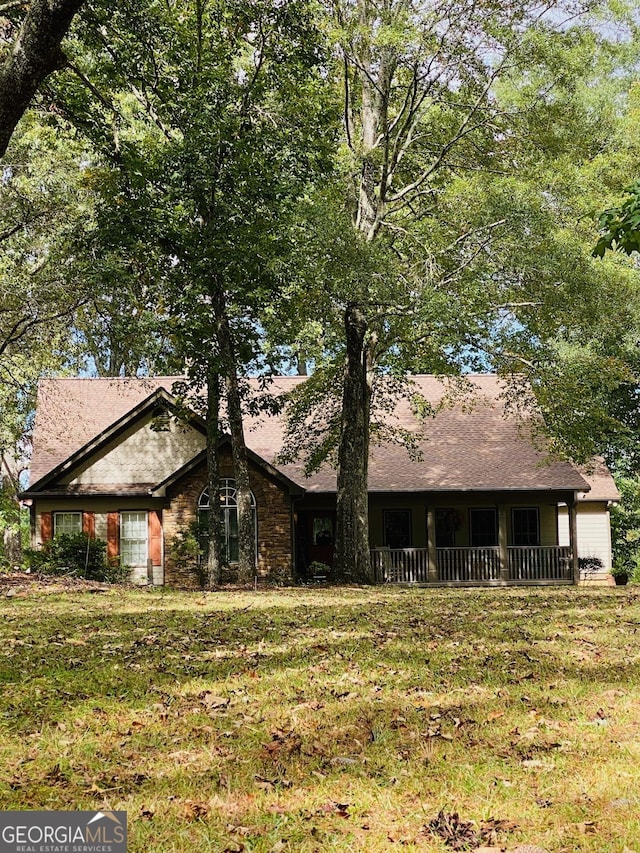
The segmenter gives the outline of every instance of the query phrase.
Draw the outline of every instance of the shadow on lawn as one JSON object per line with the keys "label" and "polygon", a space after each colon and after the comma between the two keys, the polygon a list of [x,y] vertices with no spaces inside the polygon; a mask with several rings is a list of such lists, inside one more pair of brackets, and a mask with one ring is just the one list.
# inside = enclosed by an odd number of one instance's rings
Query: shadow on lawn
{"label": "shadow on lawn", "polygon": [[[492,689],[529,682],[541,688],[559,679],[579,683],[634,685],[640,676],[640,663],[625,651],[625,643],[636,644],[637,622],[625,620],[621,596],[536,592],[504,595],[482,591],[456,595],[413,592],[378,601],[357,601],[344,605],[310,603],[295,607],[235,610],[210,610],[196,614],[180,609],[119,613],[117,602],[107,603],[103,610],[49,614],[47,606],[28,608],[28,620],[17,606],[15,619],[3,621],[3,652],[0,656],[0,682],[3,686],[2,718],[14,731],[37,732],[44,724],[60,721],[75,705],[115,700],[132,709],[156,704],[159,694],[176,696],[193,682],[202,690],[210,683],[220,689],[234,679],[278,678],[285,684],[308,676],[310,666],[323,665],[320,681],[351,667],[388,674],[397,691],[412,690],[425,678],[432,692],[476,684]],[[581,652],[582,660],[571,654],[593,627],[612,625],[614,640],[601,655]],[[213,595],[206,604],[216,606]]]}
{"label": "shadow on lawn", "polygon": [[[135,850],[164,849],[146,845],[158,830],[169,837],[186,824],[195,831],[225,837],[229,821],[263,825],[265,801],[275,809],[291,808],[306,834],[320,807],[330,808],[318,820],[345,826],[345,814],[330,812],[362,782],[362,802],[394,802],[400,811],[418,802],[442,803],[442,778],[464,798],[467,785],[491,792],[504,776],[525,790],[536,809],[536,773],[564,779],[565,763],[573,755],[598,767],[604,747],[615,762],[615,721],[597,716],[605,691],[625,691],[632,697],[640,676],[637,648],[638,608],[624,606],[636,599],[618,591],[371,591],[338,602],[340,592],[285,591],[286,601],[278,602],[277,594],[176,596],[147,593],[14,601],[4,609],[0,630],[0,728],[4,767],[0,767],[0,798],[14,808],[93,808],[118,803],[131,810]],[[184,808],[206,807],[212,797],[219,802],[202,824],[183,816]],[[150,830],[142,805],[154,802],[165,810]],[[557,761],[557,769],[540,771],[534,765]],[[270,815],[277,834],[280,812]],[[565,754],[559,742],[572,741]]]}

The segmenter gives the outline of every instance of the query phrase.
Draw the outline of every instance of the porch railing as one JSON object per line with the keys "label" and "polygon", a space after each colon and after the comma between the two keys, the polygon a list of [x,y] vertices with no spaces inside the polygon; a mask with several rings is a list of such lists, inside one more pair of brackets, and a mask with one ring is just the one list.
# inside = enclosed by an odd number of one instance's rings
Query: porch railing
{"label": "porch railing", "polygon": [[[437,548],[435,553],[437,574],[433,581],[443,583],[481,583],[499,582],[501,578],[500,549],[496,547],[471,547]],[[508,546],[507,551],[507,563],[508,581],[513,583],[533,581],[569,581],[572,577],[570,548],[547,546]],[[375,583],[410,583],[425,584],[429,582],[429,553],[427,548],[373,548],[371,554]]]}
{"label": "porch railing", "polygon": [[436,556],[438,575],[438,580],[444,582],[481,582],[498,581],[500,577],[500,559],[498,547],[458,547],[456,548],[436,548]]}
{"label": "porch railing", "polygon": [[428,557],[428,548],[405,548],[399,549],[377,548],[371,550],[372,564],[375,582],[380,583],[427,583],[429,562]]}
{"label": "porch railing", "polygon": [[508,558],[509,580],[514,581],[570,580],[572,576],[571,552],[569,547],[544,547],[522,546],[508,546]]}

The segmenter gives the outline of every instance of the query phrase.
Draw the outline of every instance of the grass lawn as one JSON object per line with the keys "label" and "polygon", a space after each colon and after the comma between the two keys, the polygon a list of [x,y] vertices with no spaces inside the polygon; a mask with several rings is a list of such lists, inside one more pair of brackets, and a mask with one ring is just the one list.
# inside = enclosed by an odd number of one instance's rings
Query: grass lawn
{"label": "grass lawn", "polygon": [[185,853],[189,851],[439,851],[484,848],[513,850],[526,842],[549,851],[640,852],[640,594],[631,587],[598,589],[454,590],[316,589],[198,594],[113,588],[106,592],[22,591],[0,599],[0,809],[122,809],[128,811],[130,852]]}

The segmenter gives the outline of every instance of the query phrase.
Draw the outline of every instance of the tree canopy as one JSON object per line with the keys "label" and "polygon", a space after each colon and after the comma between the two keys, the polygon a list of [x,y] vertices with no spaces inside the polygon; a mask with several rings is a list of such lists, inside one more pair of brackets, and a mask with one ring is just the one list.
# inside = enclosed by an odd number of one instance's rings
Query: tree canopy
{"label": "tree canopy", "polygon": [[[408,393],[403,377],[417,371],[456,374],[470,370],[496,370],[513,377],[513,405],[538,405],[559,449],[580,458],[628,439],[639,313],[636,268],[621,255],[592,259],[595,212],[616,201],[640,160],[633,86],[638,47],[634,16],[621,4],[567,2],[487,4],[357,0],[322,5],[300,0],[173,0],[166,3],[86,0],[69,30],[62,73],[38,82],[41,95],[12,140],[0,192],[0,285],[7,297],[0,318],[0,368],[13,382],[14,410],[28,408],[23,390],[40,372],[67,367],[117,374],[187,370],[186,386],[208,389],[209,443],[214,446],[222,428],[231,430],[240,500],[249,493],[243,447],[244,373],[286,370],[287,362],[315,373],[292,407],[291,430],[314,466],[331,453],[338,469],[337,559],[345,575],[368,579],[367,466],[369,443],[393,438],[384,423],[389,394]],[[622,223],[638,214],[624,206],[600,224],[622,249]],[[5,44],[10,44],[29,16],[17,7]],[[210,494],[216,493],[215,454],[210,454]],[[247,566],[253,558],[247,533]]]}

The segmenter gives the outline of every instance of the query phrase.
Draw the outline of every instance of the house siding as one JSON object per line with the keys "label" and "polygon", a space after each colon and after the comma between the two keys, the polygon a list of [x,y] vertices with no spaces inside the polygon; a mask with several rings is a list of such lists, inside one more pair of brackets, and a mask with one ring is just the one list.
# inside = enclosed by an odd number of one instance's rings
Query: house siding
{"label": "house siding", "polygon": [[101,454],[85,466],[60,480],[62,484],[85,485],[127,483],[159,483],[191,459],[205,447],[205,438],[202,433],[190,426],[172,420],[168,430],[158,432],[151,428],[152,421],[151,417],[135,425],[125,435],[113,440]]}
{"label": "house siding", "polygon": [[[610,515],[607,502],[592,501],[578,502],[576,517],[578,550],[578,558],[596,557],[603,562],[603,570],[591,580],[607,581],[612,565]],[[558,522],[560,545],[569,545],[569,530],[568,507],[560,507]]]}

